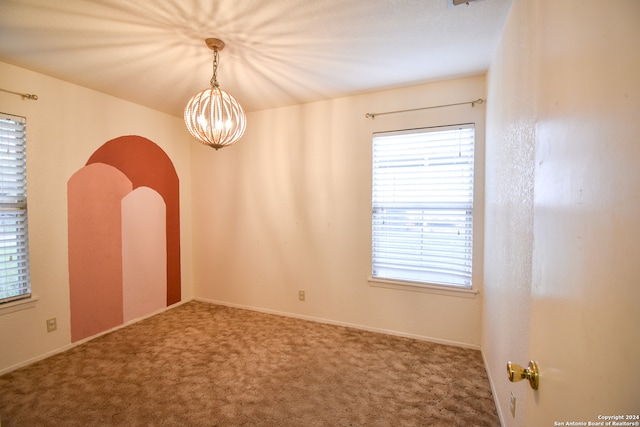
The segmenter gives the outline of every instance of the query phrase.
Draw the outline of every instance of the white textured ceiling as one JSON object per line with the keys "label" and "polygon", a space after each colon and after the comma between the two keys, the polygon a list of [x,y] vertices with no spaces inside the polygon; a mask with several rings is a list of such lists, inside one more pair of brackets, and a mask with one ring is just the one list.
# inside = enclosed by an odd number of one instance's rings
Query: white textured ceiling
{"label": "white textured ceiling", "polygon": [[[223,39],[227,46],[220,54],[218,78],[221,87],[234,95],[247,111],[297,104],[376,90],[481,73],[486,71],[494,51],[512,0],[484,0],[449,8],[447,0],[65,0],[0,0],[0,61],[13,64],[179,116],[192,95],[209,86],[212,70],[212,53],[203,42],[206,37]],[[23,91],[29,88],[6,88],[2,89]]]}

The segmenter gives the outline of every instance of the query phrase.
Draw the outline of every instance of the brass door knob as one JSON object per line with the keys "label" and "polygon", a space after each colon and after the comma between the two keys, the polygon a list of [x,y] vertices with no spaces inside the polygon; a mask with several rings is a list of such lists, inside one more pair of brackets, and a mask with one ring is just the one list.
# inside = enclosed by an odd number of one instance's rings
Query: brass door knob
{"label": "brass door knob", "polygon": [[513,363],[509,361],[507,364],[507,369],[508,377],[511,382],[516,382],[524,379],[528,379],[531,387],[535,390],[537,390],[539,385],[539,373],[537,365],[535,361],[531,360],[529,363],[527,368],[523,368],[523,367],[517,364]]}

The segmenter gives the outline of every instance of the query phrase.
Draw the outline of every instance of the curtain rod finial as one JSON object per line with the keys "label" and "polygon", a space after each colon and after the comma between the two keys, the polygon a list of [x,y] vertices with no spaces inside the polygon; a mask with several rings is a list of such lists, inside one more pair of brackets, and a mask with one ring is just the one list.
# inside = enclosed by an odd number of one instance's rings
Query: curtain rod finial
{"label": "curtain rod finial", "polygon": [[34,94],[19,93],[19,92],[12,91],[0,88],[0,91],[16,95],[21,96],[24,101],[24,99],[37,100],[38,98],[38,96]]}

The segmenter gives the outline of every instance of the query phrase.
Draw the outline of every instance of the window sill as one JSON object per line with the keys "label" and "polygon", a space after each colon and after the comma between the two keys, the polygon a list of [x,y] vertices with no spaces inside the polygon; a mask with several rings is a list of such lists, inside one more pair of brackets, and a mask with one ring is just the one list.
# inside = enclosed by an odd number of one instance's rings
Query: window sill
{"label": "window sill", "polygon": [[27,309],[34,308],[40,297],[35,296],[31,296],[31,297],[6,303],[4,304],[0,304],[0,316],[11,313]]}
{"label": "window sill", "polygon": [[475,299],[478,292],[477,290],[470,288],[458,288],[451,286],[425,284],[421,283],[383,279],[369,277],[368,281],[371,287],[377,287],[410,291],[415,292],[429,293],[441,295],[453,296],[457,297]]}

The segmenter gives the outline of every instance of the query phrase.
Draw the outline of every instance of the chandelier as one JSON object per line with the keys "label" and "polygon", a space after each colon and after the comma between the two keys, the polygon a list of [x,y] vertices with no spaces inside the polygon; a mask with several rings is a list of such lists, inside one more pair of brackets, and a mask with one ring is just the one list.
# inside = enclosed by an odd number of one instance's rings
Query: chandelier
{"label": "chandelier", "polygon": [[213,73],[210,83],[211,87],[198,92],[191,98],[186,107],[184,113],[185,124],[191,135],[200,142],[217,150],[232,144],[242,137],[246,128],[246,119],[243,109],[233,96],[220,88],[217,79],[217,70],[219,63],[219,53],[225,46],[224,41],[214,38],[209,38],[204,41],[213,52]]}

